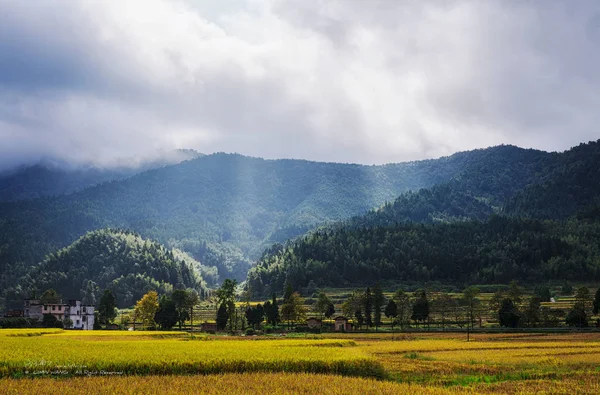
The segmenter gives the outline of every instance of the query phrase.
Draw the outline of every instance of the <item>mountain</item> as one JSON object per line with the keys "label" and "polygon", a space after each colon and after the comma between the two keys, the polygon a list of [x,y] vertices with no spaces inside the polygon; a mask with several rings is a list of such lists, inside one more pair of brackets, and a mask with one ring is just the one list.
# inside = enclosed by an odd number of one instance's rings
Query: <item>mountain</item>
{"label": "mountain", "polygon": [[301,160],[267,160],[227,154],[213,154],[173,165],[147,171],[123,180],[107,182],[70,195],[23,201],[0,203],[0,262],[13,268],[35,264],[47,254],[70,244],[86,232],[107,227],[130,229],[169,246],[182,249],[207,266],[217,266],[220,278],[231,277],[243,280],[252,260],[257,258],[266,246],[304,233],[315,225],[357,215],[396,197],[403,192],[433,185],[450,179],[461,171],[470,156],[466,153],[436,160],[377,166],[310,162]]}
{"label": "mountain", "polygon": [[[263,257],[255,271],[268,272],[272,271],[271,258],[262,254],[267,247],[302,235],[316,227],[324,227],[329,232],[345,232],[404,226],[409,222],[418,222],[430,226],[447,225],[449,230],[463,221],[485,221],[493,215],[540,218],[523,203],[511,205],[524,199],[528,191],[543,185],[555,185],[562,177],[568,181],[584,180],[592,198],[594,194],[591,170],[583,177],[569,177],[570,169],[594,169],[595,156],[590,155],[589,163],[582,159],[582,152],[597,149],[599,142],[594,142],[563,153],[550,153],[507,145],[459,153],[441,159],[376,166],[312,162],[301,160],[267,160],[239,155],[218,153],[140,173],[126,179],[108,182],[67,195],[22,201],[0,203],[0,289],[5,275],[22,276],[47,254],[69,245],[87,232],[108,227],[132,230],[145,237],[182,251],[198,262],[212,283],[227,277],[244,280],[253,260]],[[321,257],[302,256],[326,266],[333,259],[323,252]],[[288,273],[287,260],[276,258],[278,270]],[[575,212],[588,206],[591,198],[574,205]],[[548,238],[563,237],[550,232]]]}
{"label": "mountain", "polygon": [[[532,282],[570,278],[580,280],[600,279],[600,253],[596,242],[600,234],[600,172],[600,142],[591,142],[560,154],[540,155],[507,147],[500,147],[484,151],[487,155],[501,149],[502,155],[492,155],[480,162],[473,162],[458,176],[449,182],[418,191],[405,193],[396,200],[366,214],[322,228],[286,245],[277,246],[267,251],[248,275],[248,282],[252,289],[262,293],[282,289],[286,282],[302,288],[311,280],[319,281],[322,286],[358,284],[369,284],[386,279],[401,282],[440,281],[454,283],[498,283],[517,279]],[[512,161],[515,155],[533,155],[530,160]]]}
{"label": "mountain", "polygon": [[600,221],[586,222],[573,219],[565,222],[543,221],[493,216],[485,222],[474,221],[428,224],[405,223],[388,227],[374,227],[359,229],[341,229],[316,231],[286,246],[280,245],[268,251],[248,274],[248,286],[258,294],[282,291],[287,283],[298,289],[307,286],[311,280],[321,287],[366,286],[379,282],[389,285],[436,282],[457,285],[505,283],[515,280],[531,284],[565,280],[600,281],[600,250],[596,242],[600,236]]}
{"label": "mountain", "polygon": [[26,165],[0,173],[0,202],[27,200],[44,197],[55,196],[77,192],[91,186],[110,181],[123,179],[147,170],[165,166],[196,158],[202,155],[192,150],[177,150],[163,154],[157,158],[121,160],[117,166],[102,168],[89,165],[85,166],[75,166],[55,160],[45,160],[32,165]]}
{"label": "mountain", "polygon": [[541,218],[564,219],[588,207],[600,204],[600,139],[599,141],[580,145],[558,157],[555,165],[541,181],[524,189],[507,202],[505,212],[511,215]]}
{"label": "mountain", "polygon": [[153,289],[162,292],[169,292],[176,288],[192,288],[202,292],[206,289],[206,285],[194,268],[198,263],[167,249],[158,243],[146,240],[133,232],[105,229],[86,234],[69,246],[50,254],[30,271],[27,276],[21,279],[16,287],[12,287],[8,296],[10,300],[19,300],[35,289],[39,294],[48,288],[54,288],[66,299],[98,299],[100,290],[107,289],[112,290],[120,307],[131,306],[149,290]]}

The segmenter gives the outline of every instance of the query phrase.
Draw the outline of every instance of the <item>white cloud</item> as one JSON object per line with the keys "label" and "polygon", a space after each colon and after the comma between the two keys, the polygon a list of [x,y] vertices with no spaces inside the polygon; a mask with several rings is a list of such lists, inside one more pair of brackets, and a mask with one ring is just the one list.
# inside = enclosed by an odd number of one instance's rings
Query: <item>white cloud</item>
{"label": "white cloud", "polygon": [[188,1],[157,0],[25,2],[10,0],[0,3],[0,13],[5,20],[0,27],[0,154],[6,163],[43,155],[106,164],[125,155],[147,155],[159,148],[194,148],[202,152],[224,151],[271,157],[297,157],[319,160],[379,163],[439,156],[466,149],[506,143],[549,149],[565,149],[578,142],[597,138],[600,78],[595,71],[600,68],[600,4],[593,1],[484,1],[454,1],[332,0],[313,2],[268,0]]}

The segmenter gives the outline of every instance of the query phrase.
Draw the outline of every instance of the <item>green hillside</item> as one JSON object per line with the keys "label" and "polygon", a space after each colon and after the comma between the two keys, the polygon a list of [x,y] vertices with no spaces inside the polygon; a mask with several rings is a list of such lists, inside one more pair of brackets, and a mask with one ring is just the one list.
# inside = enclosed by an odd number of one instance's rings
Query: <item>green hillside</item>
{"label": "green hillside", "polygon": [[[274,244],[287,242],[319,226],[325,227],[327,235],[341,244],[336,249],[354,250],[347,242],[365,245],[372,229],[398,227],[412,234],[423,228],[409,223],[427,224],[438,232],[456,233],[463,221],[483,221],[469,226],[481,227],[493,215],[507,215],[512,218],[563,219],[588,208],[596,202],[598,179],[598,142],[592,142],[563,153],[549,153],[510,146],[501,146],[459,153],[441,159],[376,166],[312,162],[301,160],[267,160],[234,154],[215,154],[144,172],[124,180],[108,182],[73,194],[32,200],[0,203],[0,288],[6,288],[24,275],[48,254],[71,244],[87,232],[105,228],[128,229],[172,248],[181,250],[195,260],[211,285],[228,276],[243,281],[254,261],[260,258],[264,250]],[[300,267],[310,261],[326,266],[333,261],[327,248],[315,247],[323,256],[299,255]],[[269,281],[273,254],[267,254],[259,264],[262,285]],[[278,270],[301,281],[311,276],[310,272],[289,273],[287,260],[278,258]],[[562,227],[539,222],[544,228],[543,237],[563,239],[568,236],[555,232]],[[374,265],[388,265],[382,259],[392,260],[396,250],[387,250],[383,241],[379,241],[382,257]],[[353,236],[354,240],[336,239],[336,231],[368,233]],[[417,266],[428,268],[427,257],[408,255]],[[363,268],[371,258],[361,253],[352,257]],[[481,274],[477,278],[498,281],[506,276]],[[323,240],[305,238],[297,243],[318,244]],[[342,282],[353,282],[355,277],[342,277]],[[462,235],[452,241],[464,244]],[[435,278],[438,272],[431,269],[430,277]],[[461,281],[466,277],[457,276],[452,281]],[[507,243],[521,243],[520,237]],[[417,249],[418,243],[405,248]],[[440,276],[450,279],[444,271]]]}
{"label": "green hillside", "polygon": [[562,219],[572,215],[581,210],[600,203],[600,141],[592,143],[583,144],[559,156],[551,171],[546,175],[542,181],[526,188],[506,203],[506,214],[539,218]]}
{"label": "green hillside", "polygon": [[600,281],[600,250],[597,241],[600,237],[600,224],[597,220],[590,222],[575,219],[563,222],[512,219],[498,216],[494,216],[485,222],[459,222],[447,224],[441,223],[427,225],[407,223],[389,227],[325,230],[314,232],[298,241],[271,249],[248,274],[248,282],[253,292],[264,293],[282,290],[287,282],[296,288],[306,287],[311,280],[318,286],[336,286],[367,285],[377,283],[423,283],[433,281],[457,285],[503,283],[517,280],[534,284],[552,280]]}
{"label": "green hillside", "polygon": [[[527,166],[508,160],[503,164],[489,160],[464,172],[449,182],[418,191],[403,194],[394,202],[370,212],[308,234],[296,241],[270,249],[249,273],[249,283],[254,290],[281,289],[286,282],[302,288],[312,279],[323,285],[367,284],[384,280],[409,282],[442,281],[453,283],[502,283],[515,279],[532,282],[571,279],[584,280],[599,279],[600,255],[597,241],[600,234],[600,217],[597,203],[600,196],[600,142],[592,142],[563,153],[537,157]],[[524,152],[505,147],[504,153],[512,152],[520,155]]]}
{"label": "green hillside", "polygon": [[155,242],[146,240],[134,233],[116,230],[100,230],[88,233],[69,246],[47,256],[40,264],[35,266],[24,278],[17,280],[17,284],[8,289],[7,297],[12,301],[16,301],[36,291],[38,295],[46,289],[54,288],[66,299],[96,299],[100,291],[108,288],[112,290],[120,306],[131,306],[148,290],[155,290],[168,293],[175,288],[192,288],[200,292],[206,289],[206,284],[193,268],[199,263],[173,252]]}
{"label": "green hillside", "polygon": [[124,180],[110,182],[66,196],[0,204],[0,252],[3,264],[0,274],[34,264],[51,252],[68,245],[89,231],[108,227],[130,229],[169,246],[182,249],[207,266],[218,267],[220,277],[244,278],[252,260],[258,257],[266,246],[304,233],[315,225],[354,216],[392,200],[405,191],[423,188],[449,180],[460,172],[476,156],[480,156],[486,151],[474,151],[436,160],[378,166],[310,162],[301,160],[266,160],[238,155],[216,154],[145,172]]}

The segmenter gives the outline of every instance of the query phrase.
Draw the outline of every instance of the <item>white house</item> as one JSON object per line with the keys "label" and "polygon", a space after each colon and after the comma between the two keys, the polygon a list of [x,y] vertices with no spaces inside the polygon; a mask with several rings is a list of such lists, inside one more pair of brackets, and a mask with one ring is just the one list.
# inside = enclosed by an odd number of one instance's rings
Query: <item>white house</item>
{"label": "white house", "polygon": [[57,320],[62,321],[67,318],[71,320],[72,324],[71,328],[75,329],[92,330],[94,325],[94,306],[82,305],[81,301],[75,300],[71,300],[66,304],[60,303],[48,304],[44,304],[38,299],[29,299],[25,301],[24,312],[24,316],[28,318],[34,318],[42,321],[44,314],[52,314]]}
{"label": "white house", "polygon": [[69,300],[68,304],[65,307],[65,317],[70,319],[72,322],[72,328],[74,329],[93,330],[94,322],[94,314],[95,308],[92,306],[82,305],[81,301],[75,300]]}

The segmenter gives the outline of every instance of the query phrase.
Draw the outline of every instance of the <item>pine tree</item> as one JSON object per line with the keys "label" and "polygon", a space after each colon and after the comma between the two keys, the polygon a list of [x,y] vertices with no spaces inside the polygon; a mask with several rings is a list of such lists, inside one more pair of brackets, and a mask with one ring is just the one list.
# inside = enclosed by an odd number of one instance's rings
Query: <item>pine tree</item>
{"label": "pine tree", "polygon": [[219,308],[217,312],[217,319],[216,317],[217,328],[220,330],[224,330],[226,327],[229,320],[229,316],[227,307],[225,303],[222,303]]}

